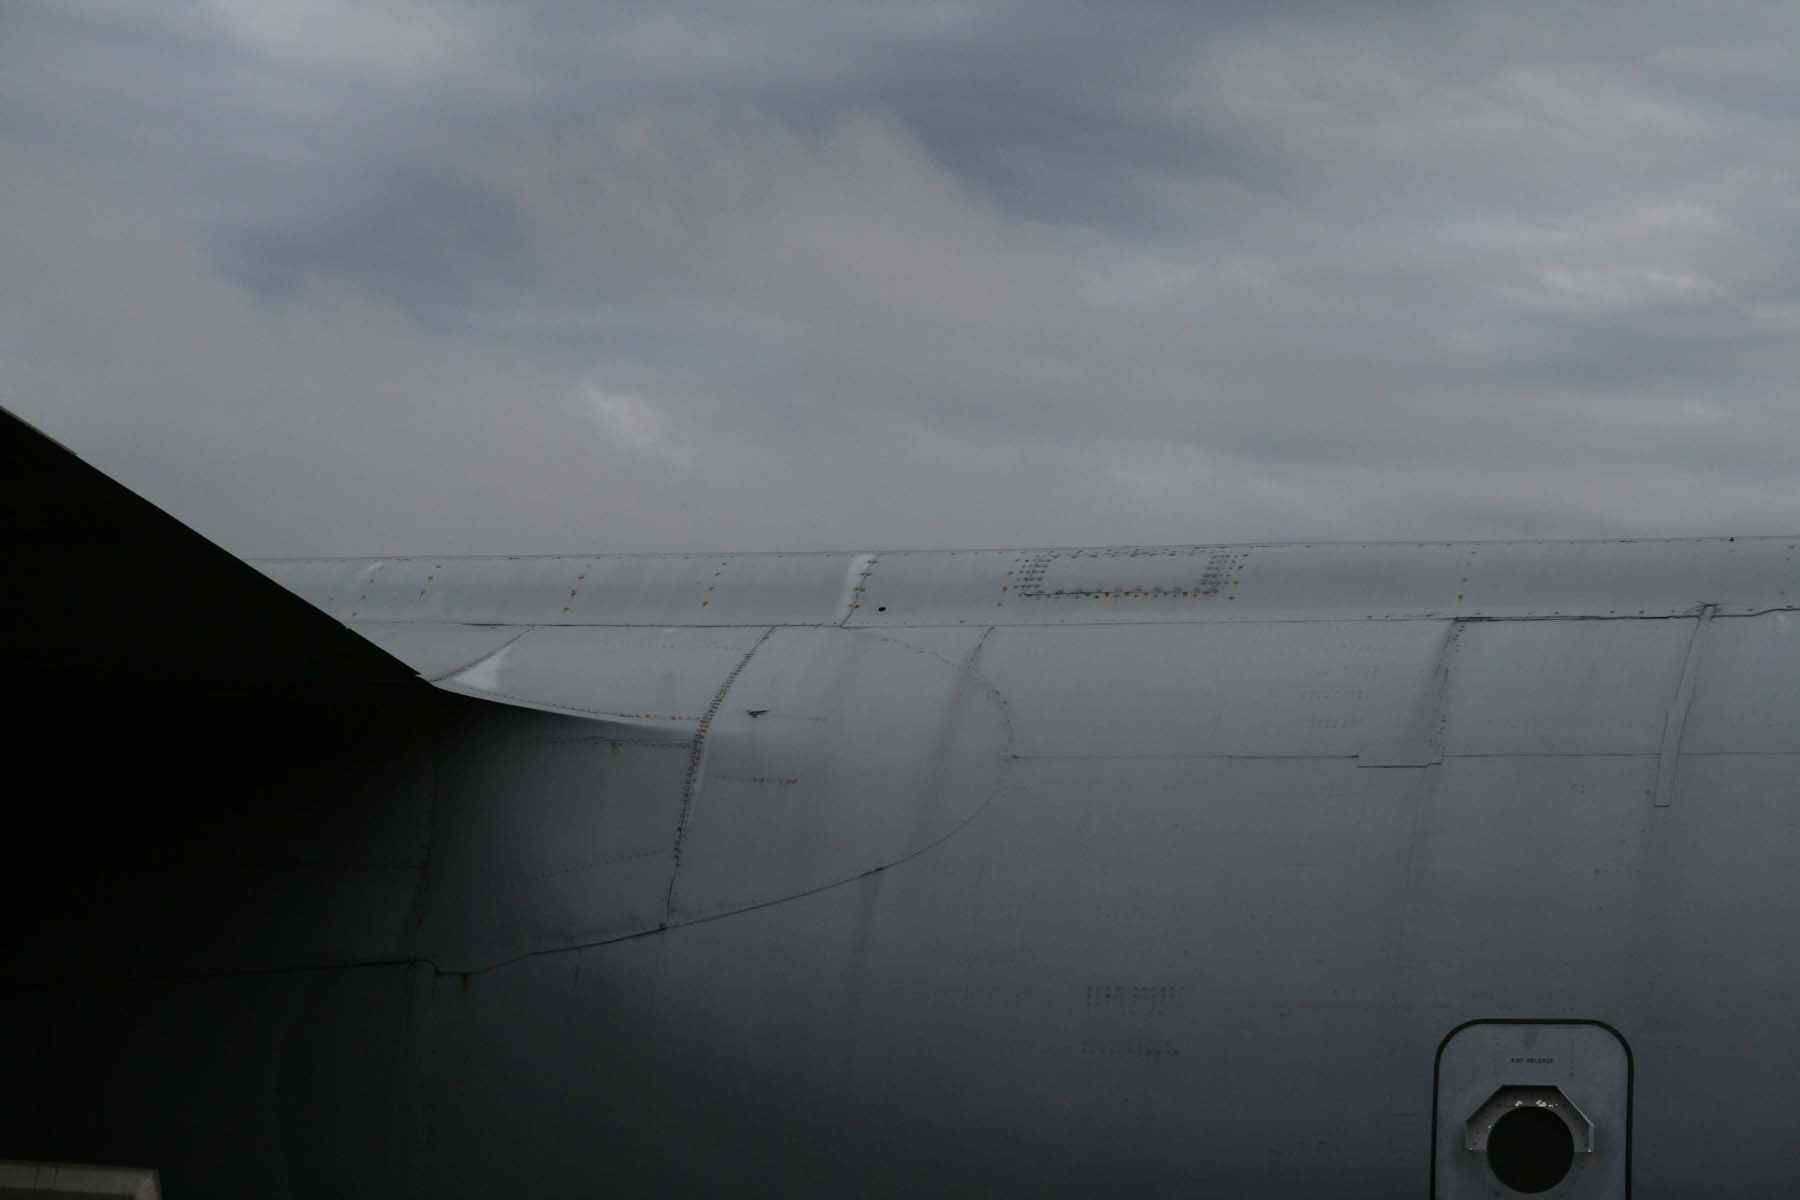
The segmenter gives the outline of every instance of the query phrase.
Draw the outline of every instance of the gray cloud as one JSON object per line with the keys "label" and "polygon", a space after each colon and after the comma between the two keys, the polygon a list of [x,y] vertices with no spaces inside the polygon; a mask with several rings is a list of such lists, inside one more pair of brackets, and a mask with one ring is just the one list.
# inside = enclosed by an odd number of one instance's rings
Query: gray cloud
{"label": "gray cloud", "polygon": [[1576,5],[1062,4],[371,5],[259,3],[13,5],[0,19],[0,397],[232,549],[259,554],[762,548],[1353,538],[1789,532],[1800,514],[1794,374],[1800,322],[1800,143],[1791,134],[1800,88],[1788,67],[1800,21],[1792,6]]}

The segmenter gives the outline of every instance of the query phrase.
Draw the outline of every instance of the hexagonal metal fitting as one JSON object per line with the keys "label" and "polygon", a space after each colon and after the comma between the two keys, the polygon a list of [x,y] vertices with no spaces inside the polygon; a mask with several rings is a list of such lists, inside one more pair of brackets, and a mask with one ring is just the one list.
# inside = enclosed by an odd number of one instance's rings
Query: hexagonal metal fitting
{"label": "hexagonal metal fitting", "polygon": [[1593,1153],[1595,1125],[1558,1087],[1508,1085],[1499,1088],[1469,1116],[1465,1128],[1465,1146],[1472,1151],[1486,1151],[1490,1132],[1505,1115],[1519,1108],[1534,1107],[1550,1111],[1568,1127],[1576,1153]]}

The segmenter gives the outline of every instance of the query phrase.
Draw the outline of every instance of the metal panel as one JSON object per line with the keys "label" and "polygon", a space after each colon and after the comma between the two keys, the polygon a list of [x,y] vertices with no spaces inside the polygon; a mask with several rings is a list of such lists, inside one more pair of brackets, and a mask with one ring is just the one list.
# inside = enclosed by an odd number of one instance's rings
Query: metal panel
{"label": "metal panel", "polygon": [[844,615],[849,587],[860,566],[857,556],[846,554],[752,554],[748,555],[683,555],[401,558],[381,560],[273,560],[257,564],[264,572],[342,620],[411,621],[525,625],[712,625],[837,622]]}
{"label": "metal panel", "polygon": [[639,740],[603,723],[524,712],[452,730],[442,768],[432,836],[431,871],[423,904],[421,942],[427,957],[441,970],[476,971],[533,952],[599,941],[660,926],[672,869],[679,791],[689,748],[682,740]]}
{"label": "metal panel", "polygon": [[1682,741],[1683,754],[1737,753],[1800,753],[1800,615],[1783,612],[1754,617],[1711,621],[1703,655],[1699,658],[1694,700]]}
{"label": "metal panel", "polygon": [[385,559],[330,558],[254,561],[250,564],[313,605],[341,621],[347,622],[356,618],[366,600],[373,582],[389,563]]}
{"label": "metal panel", "polygon": [[758,642],[762,631],[751,629],[640,628],[585,628],[551,627],[532,630],[440,682],[444,689],[520,705],[599,718],[647,728],[667,728],[685,735],[697,725],[722,683]]}
{"label": "metal panel", "polygon": [[1321,544],[808,554],[268,561],[260,569],[340,619],[508,624],[726,625],[829,624],[864,626],[1194,622],[1257,620],[1507,618],[1680,616],[1715,603],[1721,616],[1744,615],[1800,605],[1800,553],[1793,538],[1718,539],[1658,541]]}
{"label": "metal panel", "polygon": [[1677,699],[1684,657],[1694,628],[1690,620],[1475,622],[1465,625],[1445,696],[1445,753],[1456,755],[1503,754],[1655,754],[1660,746],[1669,708]]}
{"label": "metal panel", "polygon": [[351,624],[351,628],[418,672],[426,680],[436,680],[455,673],[490,655],[525,631],[518,627],[425,622],[382,623],[357,621]]}
{"label": "metal panel", "polygon": [[1456,543],[1330,545],[1326,544],[1255,546],[1243,569],[1231,609],[1238,614],[1285,620],[1351,616],[1383,619],[1457,616],[1477,610],[1465,602],[1464,569],[1470,546]]}
{"label": "metal panel", "polygon": [[1386,1197],[1423,1194],[1426,1135],[1391,1143],[1386,1082],[1398,1074],[1428,1115],[1431,1047],[1410,1069],[1386,1057],[1396,978],[1389,969],[1405,885],[1405,844],[1424,772],[1359,771],[1349,760],[1022,763],[1012,785],[960,832],[901,865],[836,889],[639,939],[438,986],[432,1011],[434,1127],[446,1146],[504,1145],[507,1155],[467,1152],[428,1163],[422,1191],[553,1190],[559,1180],[603,1177],[630,1191],[715,1195],[743,1190],[746,1179],[779,1178],[776,1190],[826,1194],[983,1194],[1312,1195]]}
{"label": "metal panel", "polygon": [[1640,977],[1640,935],[1641,859],[1651,829],[1648,796],[1656,771],[1655,756],[1508,756],[1449,758],[1432,772],[1432,797],[1411,837],[1409,899],[1401,933],[1405,949],[1400,964],[1410,994],[1420,1003],[1456,996],[1480,1001],[1481,1008],[1450,1014],[1437,1033],[1462,1020],[1485,1016],[1555,1013],[1603,1014],[1614,1010],[1622,982]]}
{"label": "metal panel", "polygon": [[[1439,1200],[1502,1200],[1522,1193],[1551,1192],[1561,1200],[1623,1200],[1629,1193],[1630,1169],[1632,1064],[1629,1050],[1614,1030],[1592,1022],[1472,1022],[1447,1036],[1436,1063],[1433,1194]],[[1539,1132],[1516,1135],[1503,1147],[1505,1123],[1541,1113],[1543,1118]],[[1569,1150],[1562,1163],[1551,1153],[1560,1138]]]}
{"label": "metal panel", "polygon": [[1468,544],[1467,601],[1472,609],[1496,616],[1669,616],[1696,612],[1703,603],[1719,604],[1721,614],[1740,614],[1795,604],[1800,592],[1800,551],[1794,538],[1703,538],[1549,542],[1489,542]]}
{"label": "metal panel", "polygon": [[1239,578],[1250,550],[1225,547],[1131,547],[1082,550],[1044,550],[1033,555],[1023,568],[1014,572],[1011,593],[1016,600],[1149,599],[1171,600],[1180,599],[1235,598]]}
{"label": "metal panel", "polygon": [[1633,865],[1640,916],[1631,947],[1636,977],[1629,992],[1618,996],[1616,1025],[1630,1040],[1641,1071],[1634,1101],[1634,1186],[1646,1195],[1779,1197],[1793,1194],[1800,1167],[1792,1151],[1794,1080],[1800,1076],[1800,1043],[1793,1017],[1800,995],[1800,845],[1800,755],[1692,755],[1683,761],[1681,799],[1673,808],[1652,810],[1652,834]]}
{"label": "metal panel", "polygon": [[1442,622],[1299,622],[1234,625],[1095,626],[1054,629],[997,628],[984,655],[984,668],[1008,699],[1019,752],[1024,755],[1126,757],[1144,755],[1354,756],[1371,747],[1391,746],[1412,731],[1420,702],[1435,696],[1433,670],[1446,633]]}
{"label": "metal panel", "polygon": [[388,560],[357,595],[347,619],[387,621],[422,620],[507,625],[540,624],[565,608],[580,588],[591,560],[554,557],[504,558],[475,557],[435,559],[401,558]]}
{"label": "metal panel", "polygon": [[969,631],[958,646],[922,647],[865,631],[792,629],[777,631],[747,664],[717,709],[693,783],[680,846],[678,879],[670,892],[671,914],[688,920],[829,886],[905,859],[954,832],[995,796],[1003,784],[1012,746],[1000,697],[979,671],[980,631]]}

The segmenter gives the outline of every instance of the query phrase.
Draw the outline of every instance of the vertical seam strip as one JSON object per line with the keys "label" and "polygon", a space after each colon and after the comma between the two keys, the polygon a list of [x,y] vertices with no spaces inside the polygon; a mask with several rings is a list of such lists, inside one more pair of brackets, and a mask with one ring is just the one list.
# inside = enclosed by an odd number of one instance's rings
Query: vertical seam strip
{"label": "vertical seam strip", "polygon": [[698,789],[710,727],[732,686],[757,652],[772,637],[776,627],[771,626],[755,641],[725,678],[698,722],[692,740],[682,786],[681,803],[672,846],[672,868],[665,899],[664,928],[671,922],[678,883],[684,839]]}
{"label": "vertical seam strip", "polygon": [[1706,632],[1718,605],[1706,604],[1701,608],[1685,654],[1678,690],[1667,716],[1659,754],[1658,772],[1653,803],[1655,807],[1667,807],[1672,804],[1676,791],[1681,743],[1694,696],[1697,671]]}

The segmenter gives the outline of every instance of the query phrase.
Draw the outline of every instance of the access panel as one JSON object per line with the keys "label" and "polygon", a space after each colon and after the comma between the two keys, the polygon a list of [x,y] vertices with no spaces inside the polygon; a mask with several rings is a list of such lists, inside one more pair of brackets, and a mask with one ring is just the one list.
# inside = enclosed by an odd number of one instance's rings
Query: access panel
{"label": "access panel", "polygon": [[1623,1039],[1612,1028],[1595,1022],[1488,1020],[1462,1025],[1447,1037],[1438,1051],[1433,1132],[1433,1196],[1443,1200],[1543,1195],[1560,1200],[1618,1200],[1629,1195],[1631,1056]]}

